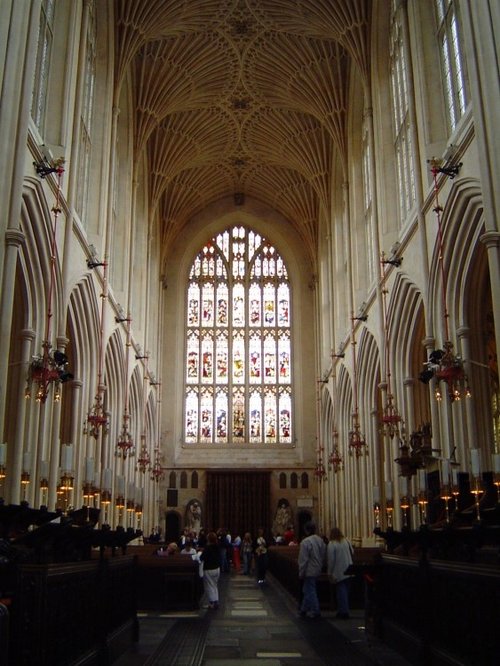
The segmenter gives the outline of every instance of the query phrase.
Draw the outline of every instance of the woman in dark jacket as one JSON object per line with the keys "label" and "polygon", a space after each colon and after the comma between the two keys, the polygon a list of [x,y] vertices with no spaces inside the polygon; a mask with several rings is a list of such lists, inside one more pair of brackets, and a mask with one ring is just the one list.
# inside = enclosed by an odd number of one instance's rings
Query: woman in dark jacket
{"label": "woman in dark jacket", "polygon": [[217,540],[217,535],[213,532],[209,532],[207,536],[207,544],[200,556],[200,561],[203,562],[203,577],[204,591],[209,603],[209,608],[216,609],[219,607],[219,600],[218,583],[220,575],[220,551]]}

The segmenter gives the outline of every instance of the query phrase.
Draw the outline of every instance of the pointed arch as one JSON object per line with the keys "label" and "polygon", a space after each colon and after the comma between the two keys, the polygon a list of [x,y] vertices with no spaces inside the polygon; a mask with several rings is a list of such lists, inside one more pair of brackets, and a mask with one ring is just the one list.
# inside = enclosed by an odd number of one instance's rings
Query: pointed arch
{"label": "pointed arch", "polygon": [[423,344],[425,335],[425,318],[422,294],[416,285],[403,273],[399,272],[396,277],[390,293],[387,310],[388,330],[388,344],[393,366],[391,370],[391,388],[399,411],[410,431],[426,422],[430,421],[430,398],[428,388],[417,380],[426,360],[426,351]]}
{"label": "pointed arch", "polygon": [[275,247],[262,235],[239,223],[211,237],[197,254],[191,266],[186,293],[185,421],[184,439],[187,444],[256,445],[290,444],[293,440],[291,315],[290,310],[291,291],[285,262]]}

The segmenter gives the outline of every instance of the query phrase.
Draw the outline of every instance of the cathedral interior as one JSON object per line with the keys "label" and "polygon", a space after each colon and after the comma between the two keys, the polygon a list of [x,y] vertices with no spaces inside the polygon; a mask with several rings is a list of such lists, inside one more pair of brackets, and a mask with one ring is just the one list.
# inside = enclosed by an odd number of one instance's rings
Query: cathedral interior
{"label": "cathedral interior", "polygon": [[300,537],[305,522],[313,519],[324,536],[338,525],[357,548],[388,547],[388,534],[416,533],[423,526],[482,523],[497,509],[500,480],[500,396],[497,349],[500,339],[500,174],[499,5],[495,0],[246,0],[6,0],[1,3],[0,144],[3,153],[0,302],[0,494],[4,506],[27,506],[64,514],[82,507],[96,515],[96,528],[131,530],[175,540],[185,527],[225,528],[238,535],[261,526],[275,538],[292,525]]}

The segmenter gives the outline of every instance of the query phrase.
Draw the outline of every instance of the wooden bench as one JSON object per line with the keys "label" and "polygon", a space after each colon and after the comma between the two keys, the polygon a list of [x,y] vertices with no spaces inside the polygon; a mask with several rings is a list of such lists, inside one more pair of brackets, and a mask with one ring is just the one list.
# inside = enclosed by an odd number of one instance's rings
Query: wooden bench
{"label": "wooden bench", "polygon": [[37,564],[18,564],[16,575],[16,585],[9,611],[9,662],[0,660],[13,666],[30,666],[35,663],[41,666],[66,666],[70,664],[89,665],[93,664],[112,663],[137,640],[138,632],[135,592],[135,563],[132,557],[122,556],[118,558],[97,559],[81,562]]}
{"label": "wooden bench", "polygon": [[163,611],[174,610],[193,610],[198,609],[203,590],[202,580],[199,575],[198,563],[189,556],[179,554],[164,556],[157,556],[158,544],[148,544],[143,546],[130,546],[127,550],[127,554],[136,556],[137,566],[137,587],[138,609]]}

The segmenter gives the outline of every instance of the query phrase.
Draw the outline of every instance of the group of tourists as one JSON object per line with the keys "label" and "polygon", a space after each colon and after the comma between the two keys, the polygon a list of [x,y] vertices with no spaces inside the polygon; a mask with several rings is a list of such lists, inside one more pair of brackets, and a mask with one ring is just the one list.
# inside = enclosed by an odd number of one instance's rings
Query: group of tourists
{"label": "group of tourists", "polygon": [[[218,586],[220,574],[232,571],[248,576],[256,575],[258,586],[265,584],[268,565],[268,540],[263,529],[259,528],[255,537],[249,532],[245,532],[242,539],[238,534],[234,539],[226,528],[206,532],[202,527],[198,533],[186,528],[177,543],[172,543],[158,551],[159,555],[167,556],[177,553],[190,556],[199,563],[208,608],[216,610],[219,606],[219,593]],[[298,562],[298,574],[302,584],[302,595],[298,616],[314,619],[320,617],[320,606],[317,591],[317,580],[325,570],[333,587],[337,605],[337,619],[349,619],[349,583],[352,576],[346,572],[353,561],[353,547],[338,527],[332,528],[329,539],[317,534],[315,524],[311,521],[304,525],[304,538],[299,542],[295,537],[293,526],[288,526],[283,535],[270,540],[272,544],[299,545]]]}
{"label": "group of tourists", "polygon": [[338,527],[332,529],[328,543],[324,538],[316,534],[316,527],[313,522],[309,522],[304,525],[305,537],[300,543],[298,561],[299,577],[302,581],[302,599],[299,612],[300,616],[314,619],[320,617],[320,606],[317,591],[317,581],[325,567],[331,584],[335,586],[335,592],[337,604],[337,618],[342,619],[349,619],[349,581],[352,576],[346,571],[353,562],[353,547]]}

